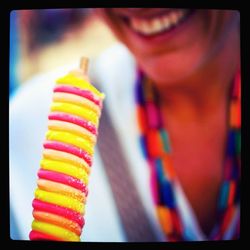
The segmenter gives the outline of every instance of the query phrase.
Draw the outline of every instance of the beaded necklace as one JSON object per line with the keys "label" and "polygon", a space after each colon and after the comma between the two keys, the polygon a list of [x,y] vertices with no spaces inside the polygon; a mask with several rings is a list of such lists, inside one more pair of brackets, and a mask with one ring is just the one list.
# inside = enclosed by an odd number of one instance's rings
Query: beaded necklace
{"label": "beaded necklace", "polygon": [[[172,163],[171,156],[171,148],[168,134],[164,127],[159,106],[160,102],[159,95],[150,80],[144,76],[142,72],[138,70],[136,89],[137,115],[140,132],[139,138],[144,157],[147,161],[150,168],[151,188],[158,218],[167,241],[183,241],[194,240],[189,231],[184,228],[177,205],[174,189],[177,180],[175,170]],[[240,175],[241,161],[240,157],[241,151],[241,76],[239,70],[234,79],[232,86],[229,110],[227,143],[224,161],[223,178],[218,199],[216,224],[209,236],[209,240],[219,240],[224,239],[226,233],[236,213],[236,209],[239,205],[240,197]],[[238,239],[240,231],[240,221],[238,216],[236,228],[231,239]]]}

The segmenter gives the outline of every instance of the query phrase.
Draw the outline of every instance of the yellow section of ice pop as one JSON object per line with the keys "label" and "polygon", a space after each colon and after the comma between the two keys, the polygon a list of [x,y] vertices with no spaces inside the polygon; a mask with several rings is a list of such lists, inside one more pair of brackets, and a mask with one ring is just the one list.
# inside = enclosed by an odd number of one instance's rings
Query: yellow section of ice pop
{"label": "yellow section of ice pop", "polygon": [[85,170],[85,169],[80,168],[73,165],[65,162],[52,160],[46,159],[42,159],[40,162],[41,168],[47,170],[53,171],[69,175],[76,178],[81,180],[83,183],[88,184],[88,174]]}
{"label": "yellow section of ice pop", "polygon": [[74,233],[68,230],[58,226],[51,224],[34,220],[32,223],[32,229],[41,232],[50,234],[68,241],[79,241],[80,239],[80,237]]}
{"label": "yellow section of ice pop", "polygon": [[82,149],[92,156],[94,151],[93,145],[90,144],[93,144],[83,138],[73,134],[66,132],[56,131],[48,130],[46,134],[46,138],[49,140],[54,140],[71,144],[78,147]]}
{"label": "yellow section of ice pop", "polygon": [[35,198],[36,198],[42,201],[47,202],[61,206],[68,208],[80,213],[80,214],[84,214],[84,204],[73,198],[63,195],[55,193],[45,191],[38,188],[37,188],[35,192]]}
{"label": "yellow section of ice pop", "polygon": [[59,78],[56,82],[57,84],[61,84],[70,85],[76,87],[77,87],[84,90],[88,90],[92,92],[102,99],[106,96],[105,95],[97,90],[95,87],[85,80],[77,77],[73,74],[72,73],[68,73],[66,76]]}
{"label": "yellow section of ice pop", "polygon": [[53,102],[51,105],[51,111],[56,111],[63,112],[79,116],[84,119],[91,122],[92,123],[97,126],[98,126],[98,123],[99,119],[96,113],[90,109],[85,107],[73,104],[60,102]]}

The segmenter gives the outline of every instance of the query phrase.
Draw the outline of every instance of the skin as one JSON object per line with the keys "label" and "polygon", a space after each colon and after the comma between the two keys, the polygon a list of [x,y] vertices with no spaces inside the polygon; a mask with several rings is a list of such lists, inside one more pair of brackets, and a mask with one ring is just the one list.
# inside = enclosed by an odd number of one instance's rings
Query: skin
{"label": "skin", "polygon": [[209,234],[216,221],[216,206],[219,189],[222,179],[222,173],[227,127],[227,111],[229,103],[229,90],[236,71],[240,65],[239,16],[237,11],[223,10],[199,10],[183,25],[182,29],[159,41],[145,39],[137,35],[123,21],[120,16],[144,18],[149,18],[153,15],[160,15],[167,12],[171,9],[117,8],[111,9],[100,9],[96,10],[120,41],[124,43],[133,54],[139,66],[158,88],[161,99],[161,109],[165,126],[169,133],[173,151],[172,156],[178,179],[195,213],[201,228],[205,234]]}

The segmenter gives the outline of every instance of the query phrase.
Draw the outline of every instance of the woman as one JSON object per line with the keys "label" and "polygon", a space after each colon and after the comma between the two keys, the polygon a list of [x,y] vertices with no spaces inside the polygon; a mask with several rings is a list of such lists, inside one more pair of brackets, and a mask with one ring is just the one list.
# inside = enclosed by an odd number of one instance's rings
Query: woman
{"label": "woman", "polygon": [[[206,240],[237,239],[239,235],[239,219],[240,143],[240,61],[239,16],[238,11],[222,10],[209,10],[122,8],[96,10],[118,38],[128,49],[121,45],[104,53],[93,67],[92,80],[99,84],[107,96],[106,105],[117,132],[140,196],[157,241]],[[130,241],[128,237],[110,236],[109,241]],[[94,193],[98,188],[93,174],[90,190]],[[87,207],[89,211],[99,202],[91,200]],[[152,241],[144,237],[135,241]],[[98,158],[95,165],[104,165]],[[94,242],[101,239],[93,236]],[[104,185],[100,191],[106,193]],[[115,215],[110,220],[112,225]],[[119,208],[112,213],[120,212]],[[86,224],[86,235],[89,230]],[[93,225],[89,221],[89,228]]]}
{"label": "woman", "polygon": [[[198,222],[205,234],[209,235],[218,218],[217,217],[218,194],[224,178],[225,143],[230,127],[228,123],[228,111],[230,103],[230,97],[235,76],[239,70],[240,64],[239,29],[239,17],[236,11],[202,10],[148,9],[126,8],[128,9],[99,10],[117,37],[126,45],[136,58],[139,68],[143,71],[140,84],[148,80],[157,91],[156,105],[160,114],[162,121],[152,125],[150,129],[141,124],[142,136],[148,136],[158,130],[167,130],[171,143],[171,153],[167,150],[167,162],[170,154],[174,171],[197,217]],[[145,95],[143,100],[138,99],[139,111],[139,116],[143,116],[143,109],[152,104],[151,100],[147,101]],[[161,152],[149,152],[148,159],[155,161],[159,156],[164,163],[164,156]],[[151,140],[146,145],[150,151],[151,143],[155,143],[154,135],[150,135]],[[158,198],[156,206],[170,206]],[[164,189],[164,184],[160,184],[160,189]]]}

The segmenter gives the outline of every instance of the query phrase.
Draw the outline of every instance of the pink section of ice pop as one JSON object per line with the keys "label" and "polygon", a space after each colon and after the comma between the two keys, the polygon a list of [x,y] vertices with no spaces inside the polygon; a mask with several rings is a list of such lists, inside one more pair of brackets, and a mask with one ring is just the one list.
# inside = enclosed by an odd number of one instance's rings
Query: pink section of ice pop
{"label": "pink section of ice pop", "polygon": [[41,201],[37,199],[34,199],[32,203],[33,208],[37,210],[44,211],[51,213],[53,213],[69,219],[78,223],[80,227],[84,227],[83,226],[85,222],[83,216],[75,211],[72,210],[61,206],[56,205],[46,202]]}
{"label": "pink section of ice pop", "polygon": [[44,240],[49,241],[47,240],[54,241],[62,241],[63,239],[58,238],[52,235],[47,234],[43,233],[33,230],[32,230],[29,235],[30,240],[34,240],[32,241],[39,240]]}
{"label": "pink section of ice pop", "polygon": [[39,169],[38,173],[38,177],[40,178],[49,180],[61,183],[67,185],[68,185],[81,191],[85,193],[85,196],[89,195],[88,194],[88,190],[87,186],[85,186],[83,182],[80,181],[80,180],[68,175],[52,171],[41,169]]}
{"label": "pink section of ice pop", "polygon": [[51,120],[55,120],[64,121],[68,122],[73,123],[82,127],[86,129],[95,135],[97,135],[97,130],[95,126],[89,122],[85,120],[80,118],[80,117],[73,115],[60,112],[51,112],[48,117],[50,121]]}
{"label": "pink section of ice pop", "polygon": [[95,103],[96,105],[101,106],[101,104],[100,100],[95,97],[90,91],[86,90],[82,90],[76,87],[69,86],[65,85],[59,85],[55,87],[53,91],[56,92],[61,92],[73,94],[84,97],[85,98]]}
{"label": "pink section of ice pop", "polygon": [[92,164],[92,159],[90,155],[86,152],[79,148],[72,145],[56,141],[51,141],[47,140],[43,145],[45,149],[52,149],[61,151],[72,154],[76,156],[84,159],[88,164],[90,167]]}

